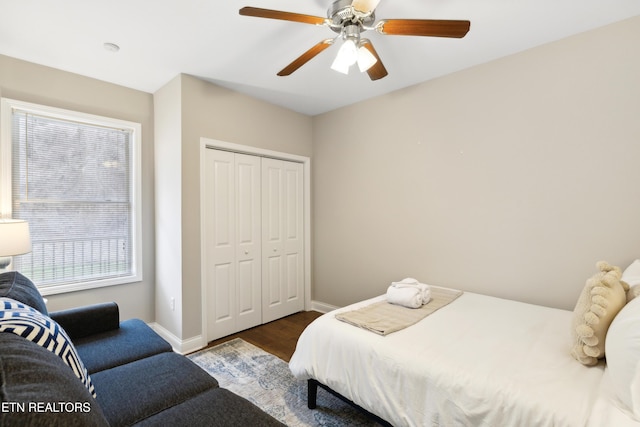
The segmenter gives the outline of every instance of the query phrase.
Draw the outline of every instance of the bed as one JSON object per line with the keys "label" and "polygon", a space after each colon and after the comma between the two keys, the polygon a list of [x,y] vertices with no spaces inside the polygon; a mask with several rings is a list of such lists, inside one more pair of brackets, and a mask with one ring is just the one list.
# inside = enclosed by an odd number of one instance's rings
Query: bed
{"label": "bed", "polygon": [[573,312],[465,292],[454,301],[413,325],[385,336],[379,335],[336,319],[337,314],[357,309],[384,300],[384,295],[348,306],[323,315],[310,324],[301,335],[290,363],[290,369],[296,378],[315,381],[394,426],[640,426],[639,422],[617,401],[604,361],[595,366],[584,366],[571,357],[569,330]]}

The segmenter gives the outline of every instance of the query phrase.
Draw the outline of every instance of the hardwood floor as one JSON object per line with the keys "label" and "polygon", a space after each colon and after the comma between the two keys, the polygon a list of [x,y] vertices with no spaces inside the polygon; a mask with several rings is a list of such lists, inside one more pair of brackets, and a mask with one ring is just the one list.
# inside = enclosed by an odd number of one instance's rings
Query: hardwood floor
{"label": "hardwood floor", "polygon": [[294,314],[281,319],[212,341],[208,344],[207,348],[217,345],[235,338],[240,338],[288,362],[293,354],[298,338],[307,325],[323,314],[315,311],[307,311]]}

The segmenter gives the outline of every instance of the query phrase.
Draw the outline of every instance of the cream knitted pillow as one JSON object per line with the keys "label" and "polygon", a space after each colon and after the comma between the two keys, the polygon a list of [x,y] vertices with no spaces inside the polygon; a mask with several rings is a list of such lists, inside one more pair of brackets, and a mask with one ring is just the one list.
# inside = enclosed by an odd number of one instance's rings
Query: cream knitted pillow
{"label": "cream knitted pillow", "polygon": [[571,353],[574,358],[584,365],[594,365],[598,363],[598,359],[603,358],[605,354],[605,341],[607,330],[616,315],[626,303],[626,292],[628,285],[620,280],[622,274],[620,268],[612,266],[603,260],[596,264],[600,272],[588,279],[575,307],[572,325],[572,338],[573,345]]}

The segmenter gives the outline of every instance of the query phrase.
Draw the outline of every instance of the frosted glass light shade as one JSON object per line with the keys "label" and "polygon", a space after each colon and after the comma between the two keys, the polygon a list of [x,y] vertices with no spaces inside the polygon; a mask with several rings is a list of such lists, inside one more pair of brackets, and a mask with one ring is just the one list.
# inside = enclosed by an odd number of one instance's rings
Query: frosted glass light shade
{"label": "frosted glass light shade", "polygon": [[0,219],[0,257],[5,257],[24,254],[30,252],[32,248],[28,222],[23,220],[3,219],[5,220]]}
{"label": "frosted glass light shade", "polygon": [[364,72],[371,68],[377,61],[377,59],[366,47],[362,46],[358,49],[358,58],[357,60],[360,72]]}
{"label": "frosted glass light shade", "polygon": [[352,3],[352,7],[356,10],[360,12],[370,12],[374,10],[377,6],[379,4],[380,0],[354,0]]}
{"label": "frosted glass light shade", "polygon": [[350,39],[347,39],[340,48],[336,57],[332,64],[331,68],[336,71],[340,72],[344,74],[348,74],[350,66],[356,63],[358,56],[358,50],[354,41]]}

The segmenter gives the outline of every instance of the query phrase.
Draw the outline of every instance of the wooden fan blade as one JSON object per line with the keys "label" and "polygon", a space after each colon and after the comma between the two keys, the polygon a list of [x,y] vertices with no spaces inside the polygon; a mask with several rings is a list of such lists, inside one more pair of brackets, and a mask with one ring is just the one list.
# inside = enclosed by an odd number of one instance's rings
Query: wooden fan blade
{"label": "wooden fan blade", "polygon": [[352,6],[356,11],[364,14],[368,14],[373,11],[374,11],[377,6],[380,2],[380,0],[352,0]]}
{"label": "wooden fan blade", "polygon": [[325,22],[325,18],[320,17],[289,12],[251,7],[244,7],[239,10],[240,15],[283,20],[304,23],[308,24],[323,25]]}
{"label": "wooden fan blade", "polygon": [[279,72],[276,74],[279,76],[288,76],[294,72],[324,50],[333,44],[334,39],[326,39],[317,44],[303,54]]}
{"label": "wooden fan blade", "polygon": [[374,81],[386,77],[388,73],[380,58],[372,44],[368,39],[362,39],[362,45],[378,60],[375,64],[367,70],[367,72],[371,80]]}
{"label": "wooden fan blade", "polygon": [[465,36],[470,28],[470,22],[462,20],[423,20],[401,19],[391,19],[381,21],[378,25],[378,29],[382,34],[393,35],[427,36],[442,37],[461,38]]}

